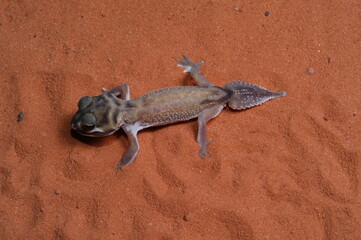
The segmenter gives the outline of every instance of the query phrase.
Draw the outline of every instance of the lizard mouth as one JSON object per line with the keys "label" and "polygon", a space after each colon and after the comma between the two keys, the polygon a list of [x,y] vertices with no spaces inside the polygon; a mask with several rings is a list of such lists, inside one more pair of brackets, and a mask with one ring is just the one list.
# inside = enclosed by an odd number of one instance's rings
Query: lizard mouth
{"label": "lizard mouth", "polygon": [[110,135],[114,133],[115,131],[116,130],[111,130],[105,131],[96,127],[92,129],[87,131],[82,128],[78,128],[80,127],[76,124],[72,124],[71,126],[73,130],[80,134],[81,135],[91,137],[100,137]]}

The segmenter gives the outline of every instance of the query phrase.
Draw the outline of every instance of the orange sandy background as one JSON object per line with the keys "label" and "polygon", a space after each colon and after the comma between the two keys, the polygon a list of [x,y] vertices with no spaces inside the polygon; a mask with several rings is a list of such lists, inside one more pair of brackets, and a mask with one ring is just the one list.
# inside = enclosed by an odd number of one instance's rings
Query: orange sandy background
{"label": "orange sandy background", "polygon": [[[0,213],[0,239],[274,239],[361,239],[360,163],[361,41],[361,4],[359,0],[277,1],[186,1],[25,1],[3,0],[0,4],[0,77],[1,82]],[[195,61],[206,60],[201,70],[212,83],[222,87],[229,81],[240,80],[260,85],[274,91],[287,91],[287,96],[242,112],[226,110],[208,124],[208,138],[213,139],[208,148],[211,158],[198,158],[199,147],[196,141],[197,121],[145,130],[139,133],[140,152],[134,163],[120,171],[114,169],[129,144],[123,131],[112,136],[94,139],[78,136],[70,131],[70,121],[80,97],[98,95],[103,87],[109,89],[123,83],[129,84],[132,99],[155,89],[192,83],[190,77],[177,67],[175,59],[180,57],[185,52]],[[18,112],[25,112],[24,120],[17,122]]]}

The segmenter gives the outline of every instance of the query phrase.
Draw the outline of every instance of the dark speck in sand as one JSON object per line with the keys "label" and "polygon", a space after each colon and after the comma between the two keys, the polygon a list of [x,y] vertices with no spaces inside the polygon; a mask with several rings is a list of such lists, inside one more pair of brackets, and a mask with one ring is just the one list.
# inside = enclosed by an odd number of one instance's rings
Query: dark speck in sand
{"label": "dark speck in sand", "polygon": [[17,122],[19,122],[23,120],[25,115],[23,112],[19,112],[18,116],[17,117]]}
{"label": "dark speck in sand", "polygon": [[307,70],[307,74],[312,75],[316,72],[315,71],[313,67],[309,67]]}

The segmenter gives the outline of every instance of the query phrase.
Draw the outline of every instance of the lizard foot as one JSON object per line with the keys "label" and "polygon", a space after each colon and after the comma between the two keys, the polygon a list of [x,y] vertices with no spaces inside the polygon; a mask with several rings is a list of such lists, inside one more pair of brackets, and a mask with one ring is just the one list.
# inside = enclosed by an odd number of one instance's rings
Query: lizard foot
{"label": "lizard foot", "polygon": [[210,141],[207,141],[201,145],[201,147],[199,151],[199,156],[202,158],[206,157],[207,158],[211,157],[209,156],[211,155],[207,153],[207,147],[209,143],[210,143],[212,139],[208,140]]}
{"label": "lizard foot", "polygon": [[194,72],[194,73],[199,71],[199,67],[205,62],[203,61],[201,61],[197,63],[195,63],[189,59],[187,55],[185,54],[183,54],[183,56],[185,60],[177,59],[177,62],[181,63],[176,66],[183,67],[186,69],[182,72]]}

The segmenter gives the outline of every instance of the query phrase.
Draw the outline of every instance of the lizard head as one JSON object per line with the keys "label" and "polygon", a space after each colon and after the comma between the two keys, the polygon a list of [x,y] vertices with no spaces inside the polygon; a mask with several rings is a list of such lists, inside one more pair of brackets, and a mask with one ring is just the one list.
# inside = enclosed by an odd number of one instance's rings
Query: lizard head
{"label": "lizard head", "polygon": [[92,97],[85,96],[80,99],[78,103],[78,110],[75,114],[71,122],[72,128],[80,134],[93,137],[110,135],[116,131],[121,127],[123,123],[122,110],[121,106],[125,104],[125,101],[118,98],[110,92],[106,92],[100,95]]}

